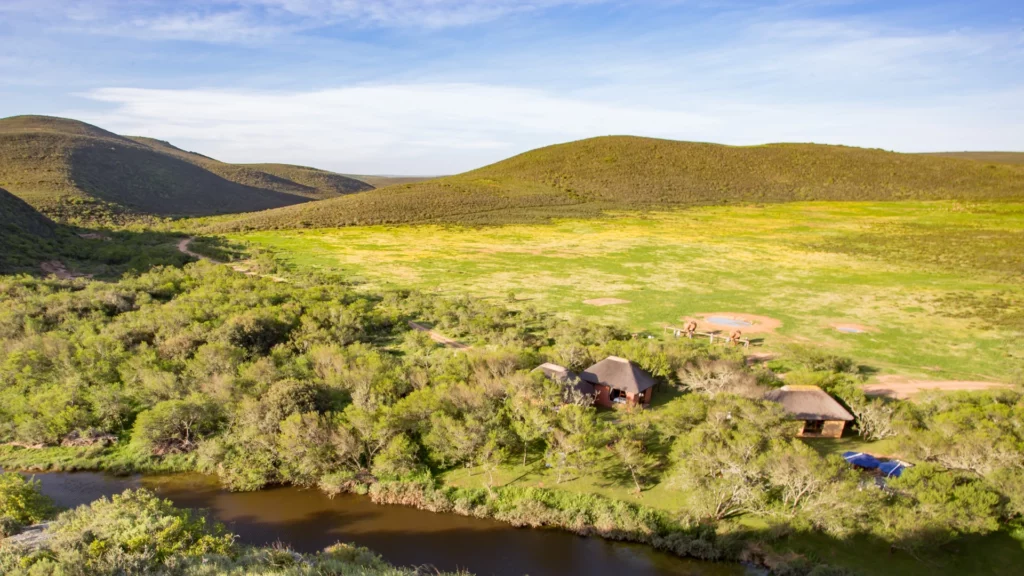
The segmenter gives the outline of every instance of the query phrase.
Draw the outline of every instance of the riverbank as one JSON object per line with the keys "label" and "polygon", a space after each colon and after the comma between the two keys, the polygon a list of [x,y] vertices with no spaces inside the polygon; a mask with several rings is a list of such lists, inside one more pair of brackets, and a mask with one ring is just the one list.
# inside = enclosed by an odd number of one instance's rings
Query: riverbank
{"label": "riverbank", "polygon": [[[580,536],[594,536],[607,540],[645,545],[681,558],[723,563],[747,563],[777,570],[794,563],[801,565],[809,562],[802,559],[773,553],[767,543],[747,531],[718,532],[714,526],[686,523],[664,511],[599,495],[545,488],[495,487],[491,489],[439,485],[430,481],[390,481],[351,487],[356,492],[366,494],[373,503],[379,505],[400,505],[439,514],[452,514],[480,519],[491,519],[519,528],[553,528]],[[73,448],[57,447],[34,449],[5,446],[0,448],[0,467],[43,473],[89,471],[126,475],[195,472],[195,460],[178,454],[167,461],[160,458],[134,456],[131,447],[89,448]]]}
{"label": "riverbank", "polygon": [[[391,481],[351,487],[353,491],[364,494],[377,506],[399,505],[438,514],[452,514],[474,519],[490,519],[519,528],[555,529],[581,536],[592,536],[607,540],[645,545],[680,558],[722,563],[744,563],[763,567],[775,573],[807,574],[816,566],[854,566],[870,574],[876,562],[864,563],[864,557],[890,556],[886,566],[900,568],[896,573],[912,574],[920,565],[919,561],[893,554],[886,543],[866,540],[840,541],[818,534],[780,531],[765,524],[739,521],[710,525],[687,523],[669,511],[583,491],[510,485],[487,488],[450,485],[433,481]],[[195,472],[195,459],[179,455],[166,459],[134,456],[130,446],[107,448],[49,448],[34,450],[0,446],[0,466],[38,472],[98,471],[119,474],[153,474],[155,485],[167,485],[167,472]],[[990,545],[979,539],[975,544],[1001,558],[1009,559],[1003,551],[1011,542],[1001,542]],[[259,501],[251,501],[246,506],[247,514],[255,516]],[[206,507],[208,501],[203,499],[187,502],[197,507]],[[208,485],[204,490],[210,495],[215,491]],[[259,499],[259,492],[245,493]]]}
{"label": "riverbank", "polygon": [[[726,567],[731,562],[748,562],[782,573],[806,574],[816,565],[843,567],[860,574],[919,574],[923,561],[892,549],[889,543],[864,537],[839,540],[819,533],[780,530],[765,523],[741,519],[716,526],[685,526],[667,510],[611,498],[576,487],[572,490],[528,487],[512,484],[491,489],[434,482],[384,482],[358,488],[376,508],[387,509],[393,505],[421,510],[443,517],[455,515],[478,520],[491,519],[510,526],[535,529],[550,536],[546,529],[556,529],[572,534],[598,537],[603,540],[642,544],[679,558],[707,560]],[[72,448],[26,449],[0,446],[0,467],[47,473],[62,471],[93,471],[120,474],[124,480],[84,490],[95,497],[145,485],[161,490],[190,475],[166,475],[167,471],[184,472],[195,470],[195,459],[178,455],[168,458],[133,458],[128,446],[102,449]],[[998,533],[965,539],[929,558],[928,570],[935,576],[970,574],[1010,574],[1005,567],[1024,563],[1024,534]],[[238,499],[239,512],[228,520],[254,518],[269,496],[279,500],[284,493],[301,492],[314,501],[323,497],[317,491],[283,487],[248,493],[232,493],[222,490],[212,477],[206,477],[204,489],[192,483],[184,492],[201,494],[180,503],[191,507],[208,508],[215,494]],[[353,520],[353,516],[337,511],[323,515],[312,501],[298,507],[314,519],[316,531],[326,533]],[[291,525],[303,525],[300,518],[290,516],[276,520]],[[387,546],[384,541],[372,539],[364,544],[376,549]],[[143,480],[133,480],[128,474],[151,474]],[[354,497],[348,494],[338,494],[336,500]],[[399,564],[414,561],[399,557]],[[464,527],[455,531],[465,538]],[[171,488],[170,493],[180,494],[179,488]],[[427,523],[438,522],[435,518],[420,521]]]}
{"label": "riverbank", "polygon": [[239,543],[258,546],[281,542],[302,553],[314,553],[337,542],[349,542],[372,549],[394,565],[429,566],[448,571],[466,570],[481,575],[506,576],[539,576],[584,573],[596,576],[616,576],[627,573],[636,576],[748,576],[759,573],[734,563],[689,560],[646,546],[591,537],[586,539],[558,529],[518,529],[502,521],[448,512],[432,512],[409,506],[377,504],[367,495],[340,494],[331,499],[319,491],[285,486],[272,487],[256,492],[231,492],[221,488],[215,477],[196,474],[115,477],[99,473],[38,473],[43,492],[67,508],[132,489],[145,488],[183,508],[201,508],[239,537]]}

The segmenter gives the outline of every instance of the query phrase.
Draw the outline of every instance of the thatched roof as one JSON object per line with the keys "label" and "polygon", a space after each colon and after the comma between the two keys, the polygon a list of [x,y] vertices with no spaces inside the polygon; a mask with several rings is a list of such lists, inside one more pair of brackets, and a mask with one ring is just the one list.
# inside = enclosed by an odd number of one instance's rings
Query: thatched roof
{"label": "thatched roof", "polygon": [[619,390],[629,393],[640,393],[654,386],[656,383],[652,376],[631,361],[615,356],[611,356],[595,364],[579,375],[581,379],[590,383],[606,385],[613,389]]}
{"label": "thatched roof", "polygon": [[797,420],[812,421],[851,421],[855,418],[832,397],[821,389],[815,386],[803,385],[788,385],[781,388],[769,391],[765,396],[766,400],[778,402],[791,417]]}
{"label": "thatched roof", "polygon": [[593,385],[580,379],[575,373],[562,366],[552,363],[543,363],[533,371],[538,372],[542,372],[548,378],[554,381],[573,386],[577,390],[585,395],[594,395]]}
{"label": "thatched roof", "polygon": [[534,371],[539,371],[544,373],[544,375],[550,379],[558,381],[567,381],[577,376],[565,367],[553,363],[547,362],[537,367]]}

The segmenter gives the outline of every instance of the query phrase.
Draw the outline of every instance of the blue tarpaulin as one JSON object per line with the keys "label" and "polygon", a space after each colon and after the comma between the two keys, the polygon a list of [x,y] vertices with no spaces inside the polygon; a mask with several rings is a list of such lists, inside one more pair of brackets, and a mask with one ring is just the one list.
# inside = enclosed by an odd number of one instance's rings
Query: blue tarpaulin
{"label": "blue tarpaulin", "polygon": [[878,467],[879,469],[886,478],[896,478],[900,477],[905,467],[901,462],[895,461],[887,461],[881,463]]}
{"label": "blue tarpaulin", "polygon": [[877,469],[882,462],[870,454],[849,451],[844,453],[843,454],[843,458],[852,465],[867,469]]}

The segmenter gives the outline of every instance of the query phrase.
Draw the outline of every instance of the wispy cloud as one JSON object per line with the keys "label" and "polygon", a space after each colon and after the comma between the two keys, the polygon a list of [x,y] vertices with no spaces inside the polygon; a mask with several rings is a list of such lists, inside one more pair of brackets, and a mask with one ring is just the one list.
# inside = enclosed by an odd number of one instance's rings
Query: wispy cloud
{"label": "wispy cloud", "polygon": [[[9,86],[0,113],[51,113],[81,118],[120,132],[156,136],[229,161],[279,160],[349,171],[400,173],[444,173],[469,169],[538,146],[590,136],[628,134],[740,144],[786,141],[810,141],[914,151],[945,149],[1024,149],[1024,33],[1018,25],[988,19],[968,26],[955,6],[956,17],[940,19],[941,6],[904,14],[829,2],[778,2],[769,6],[744,0],[724,11],[711,3],[608,0],[595,7],[585,0],[178,0],[92,0],[70,15],[54,9],[66,0],[39,0],[18,5],[18,10],[52,10],[58,18],[32,13],[33,22],[66,27],[38,35],[22,25],[0,70],[10,71],[0,86]],[[51,104],[43,107],[28,78],[50,85]],[[68,52],[68,37],[93,47],[93,52]],[[198,40],[206,45],[163,44],[167,40]],[[71,103],[69,93],[84,93],[86,99]],[[90,32],[76,36],[65,29]]]}
{"label": "wispy cloud", "polygon": [[349,0],[241,0],[241,4],[270,8],[296,15],[330,21],[353,21],[386,26],[420,26],[432,28],[456,27],[491,21],[512,13],[524,13],[569,5],[597,4],[608,0],[381,0],[371,1]]}
{"label": "wispy cloud", "polygon": [[[311,92],[279,93],[201,90],[150,90],[111,88],[90,92],[89,97],[115,106],[113,110],[102,114],[72,111],[68,113],[119,132],[162,137],[225,160],[253,162],[274,160],[317,165],[341,171],[432,174],[464,171],[541,145],[599,135],[626,134],[751,145],[775,141],[807,141],[850,144],[908,150],[969,149],[984,141],[987,147],[1020,148],[1024,118],[1005,115],[1024,101],[1024,88],[994,95],[955,97],[926,106],[847,104],[794,105],[684,96],[658,107],[632,106],[561,96],[544,91],[476,84],[408,84],[363,86]],[[995,127],[980,138],[975,128],[979,123]]]}
{"label": "wispy cloud", "polygon": [[263,41],[290,33],[344,24],[356,27],[375,27],[440,29],[461,27],[493,21],[512,14],[524,14],[564,6],[606,3],[612,0],[178,0],[171,2],[151,0],[6,0],[0,6],[0,13],[31,15],[45,19],[52,25],[99,34],[154,39],[186,40],[219,43]]}
{"label": "wispy cloud", "polygon": [[72,115],[123,133],[150,135],[188,143],[205,152],[240,162],[282,158],[301,163],[315,163],[341,170],[378,172],[435,173],[462,171],[538,145],[595,135],[635,132],[665,136],[707,127],[709,119],[683,110],[665,110],[628,107],[558,96],[547,92],[510,87],[469,84],[410,84],[361,86],[310,92],[280,93],[200,90],[149,90],[114,88],[93,91],[88,97],[116,106],[110,113],[68,112]]}

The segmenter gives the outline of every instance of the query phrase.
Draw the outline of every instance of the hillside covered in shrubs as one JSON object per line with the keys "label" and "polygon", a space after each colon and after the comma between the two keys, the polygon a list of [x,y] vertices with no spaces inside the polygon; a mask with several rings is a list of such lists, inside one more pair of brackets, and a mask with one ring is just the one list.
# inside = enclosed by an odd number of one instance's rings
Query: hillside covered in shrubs
{"label": "hillside covered in shrubs", "polygon": [[468,224],[492,224],[541,221],[556,217],[589,217],[609,209],[641,209],[718,204],[805,201],[811,200],[870,201],[955,199],[968,200],[1004,200],[1024,198],[1024,168],[1011,165],[988,165],[973,161],[848,147],[807,144],[777,144],[743,147],[622,136],[596,138],[541,148],[464,174],[398,186],[318,203],[225,219],[213,225],[216,230],[278,229],[419,222],[446,222]]}
{"label": "hillside covered in shrubs", "polygon": [[224,163],[198,154],[181,150],[165,142],[146,138],[127,138],[79,121],[43,116],[17,116],[0,119],[0,186],[24,200],[49,217],[62,222],[89,223],[129,222],[144,216],[196,216],[270,209],[374,188],[364,182],[340,175],[308,168],[276,165],[267,171],[256,167]]}

